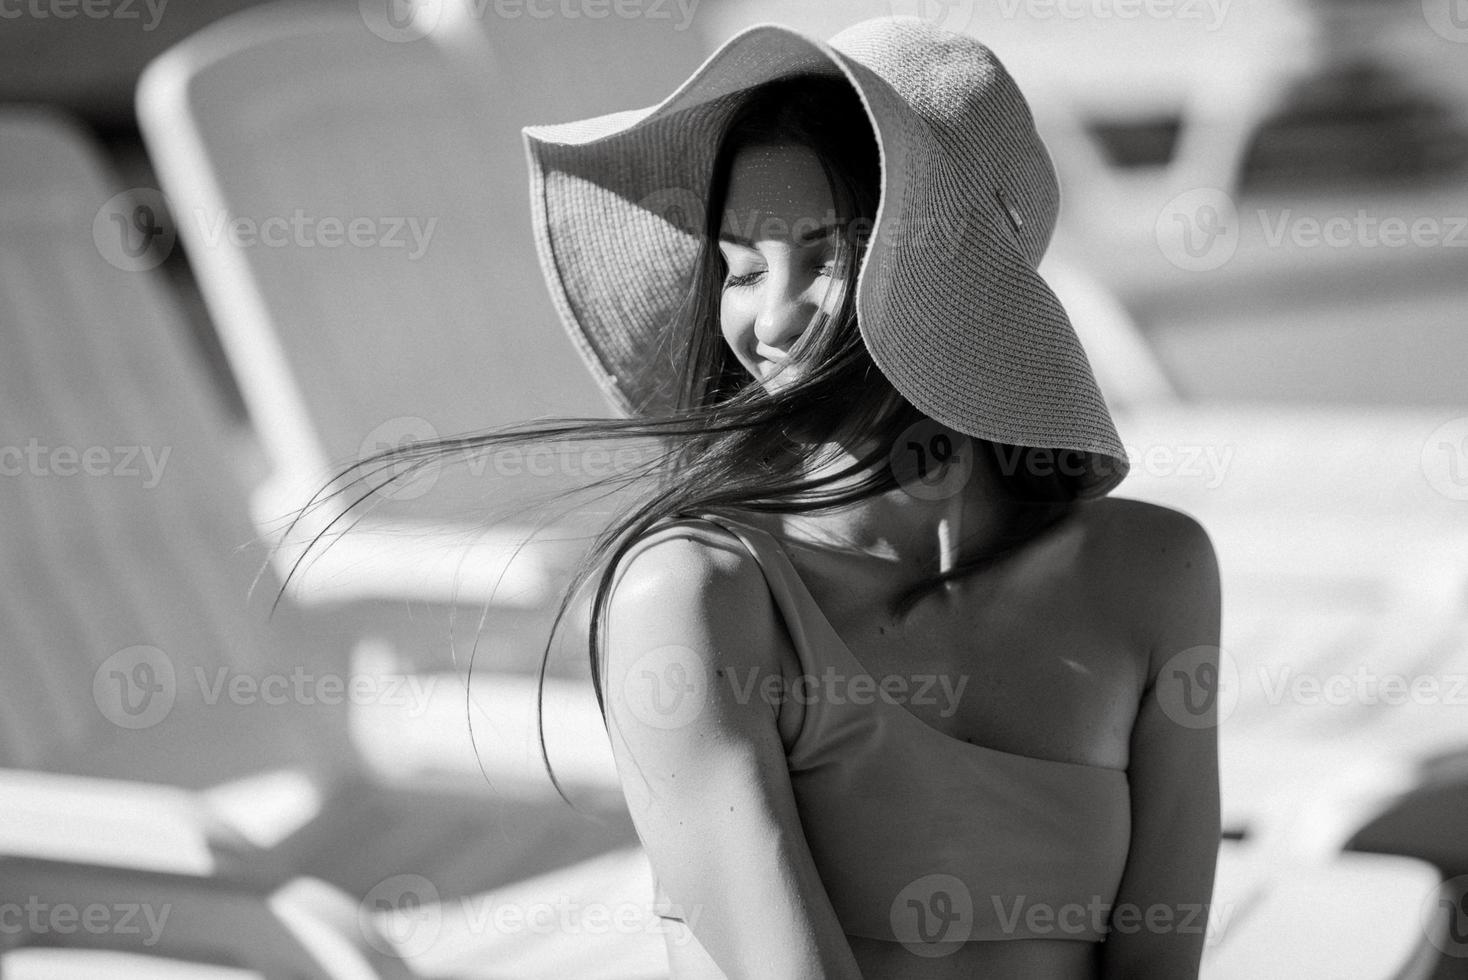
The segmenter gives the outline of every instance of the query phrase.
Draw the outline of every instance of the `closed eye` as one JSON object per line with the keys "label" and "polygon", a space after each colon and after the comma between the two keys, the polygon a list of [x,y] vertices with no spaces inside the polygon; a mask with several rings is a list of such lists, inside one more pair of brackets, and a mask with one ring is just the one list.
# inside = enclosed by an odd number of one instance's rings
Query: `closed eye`
{"label": "closed eye", "polygon": [[[752,284],[767,270],[756,270],[748,273],[737,275],[727,275],[724,280],[723,289],[736,288]],[[833,276],[835,271],[835,259],[828,259],[815,267],[816,274],[824,276]]]}
{"label": "closed eye", "polygon": [[753,283],[759,276],[763,274],[763,270],[759,270],[754,272],[738,275],[731,275],[726,277],[723,285],[725,289],[741,287]]}

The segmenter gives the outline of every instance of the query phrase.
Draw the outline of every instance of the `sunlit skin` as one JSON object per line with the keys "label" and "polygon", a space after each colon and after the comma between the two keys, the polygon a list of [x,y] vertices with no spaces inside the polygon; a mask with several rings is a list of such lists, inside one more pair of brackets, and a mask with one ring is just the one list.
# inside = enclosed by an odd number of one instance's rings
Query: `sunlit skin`
{"label": "sunlit skin", "polygon": [[[803,146],[745,147],[735,157],[718,248],[727,268],[721,303],[721,327],[725,341],[751,375],[767,381],[786,358],[819,309],[834,313],[833,281],[836,228],[834,202],[823,170],[813,152]],[[783,384],[792,373],[786,370],[772,384]]]}
{"label": "sunlit skin", "polygon": [[[1154,505],[1112,497],[1081,503],[1071,517],[1012,559],[931,594],[901,621],[886,612],[893,595],[975,550],[1010,519],[993,470],[975,465],[972,477],[947,498],[925,501],[898,489],[836,510],[802,515],[744,515],[780,538],[823,613],[868,673],[878,676],[930,672],[969,680],[959,708],[944,716],[937,705],[904,704],[919,720],[954,738],[1019,755],[1124,770],[1130,782],[1133,835],[1117,905],[1207,903],[1218,841],[1216,734],[1211,729],[1187,730],[1171,723],[1145,695],[1170,653],[1219,640],[1216,565],[1207,537],[1188,517]],[[780,975],[905,980],[1042,977],[1067,980],[1195,976],[1202,937],[1140,931],[1096,943],[1057,939],[967,942],[943,956],[917,956],[900,945],[844,935],[829,910],[796,915],[820,890],[807,856],[797,847],[776,871],[765,863],[773,841],[799,838],[799,824],[785,804],[776,817],[747,802],[760,796],[744,776],[677,796],[706,772],[783,772],[778,741],[766,733],[724,732],[690,743],[626,728],[627,743],[614,739],[620,769],[632,771],[623,752],[639,752],[642,766],[666,766],[673,777],[659,785],[670,809],[633,807],[652,859],[668,881],[672,869],[706,860],[672,841],[699,822],[710,792],[747,803],[708,818],[722,842],[737,852],[717,889],[705,878],[686,882],[680,899],[694,906],[730,894],[760,896],[756,909],[705,915],[694,933],[678,921],[665,921],[673,980],[727,980],[712,953],[782,965]],[[727,267],[719,320],[723,339],[751,377],[769,384],[823,303],[833,303],[833,201],[824,171],[811,151],[800,146],[744,149],[734,158],[718,249]],[[700,532],[698,540],[676,539],[649,549],[629,568],[610,615],[612,686],[646,646],[706,634],[715,627],[668,597],[701,580],[733,581],[749,557],[740,548]],[[801,663],[769,609],[763,582],[748,595],[730,594],[719,601],[741,643],[768,645],[788,683],[801,674]],[[796,703],[778,719],[781,737],[800,731],[803,710]],[[765,745],[752,761],[742,744]]]}
{"label": "sunlit skin", "polygon": [[[725,342],[751,376],[773,388],[788,383],[799,369],[780,369],[820,308],[834,314],[838,295],[833,286],[837,225],[834,201],[824,169],[811,149],[796,145],[743,147],[733,159],[718,247],[726,267],[719,321]],[[982,470],[970,477],[970,492],[939,501],[922,500],[897,491],[805,528],[805,536],[848,542],[862,554],[919,565],[934,557],[929,550],[937,546],[938,567],[946,570],[958,560],[960,532],[975,537],[998,527],[1008,515],[996,509]],[[827,468],[844,465],[866,446],[850,446],[837,453]],[[953,443],[960,444],[963,436],[952,431]]]}

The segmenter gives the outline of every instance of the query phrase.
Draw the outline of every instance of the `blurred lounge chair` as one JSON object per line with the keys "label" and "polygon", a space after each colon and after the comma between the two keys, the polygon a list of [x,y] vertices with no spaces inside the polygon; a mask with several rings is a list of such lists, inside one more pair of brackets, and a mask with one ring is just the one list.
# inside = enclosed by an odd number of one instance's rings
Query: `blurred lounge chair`
{"label": "blurred lounge chair", "polygon": [[1375,854],[1341,854],[1328,862],[1292,861],[1269,849],[1225,840],[1221,850],[1199,980],[1252,980],[1259,977],[1289,977],[1301,980],[1333,980],[1343,977],[1389,980],[1430,980],[1441,956],[1455,948],[1440,901],[1448,895],[1435,869],[1420,860]]}
{"label": "blurred lounge chair", "polygon": [[[523,936],[485,934],[481,906],[450,901],[415,909],[399,892],[373,917],[354,901],[401,874],[434,884],[444,900],[471,890],[484,861],[509,863],[495,892],[512,901],[565,893],[630,901],[650,895],[650,877],[627,829],[593,841],[543,809],[518,813],[478,794],[459,799],[373,785],[356,763],[339,707],[207,701],[196,670],[256,677],[301,666],[320,675],[350,672],[345,641],[286,602],[273,625],[240,604],[262,556],[239,546],[255,539],[229,450],[228,427],[165,295],[146,271],[126,271],[103,261],[105,238],[87,239],[103,201],[116,189],[79,132],[49,115],[26,113],[0,121],[5,227],[0,271],[10,331],[0,393],[6,447],[38,442],[46,468],[15,480],[4,515],[13,532],[0,552],[2,624],[15,645],[0,752],[5,805],[0,863],[5,891],[79,905],[123,901],[171,907],[174,923],[156,948],[80,933],[67,939],[192,962],[202,958],[270,976],[393,974],[403,960],[425,975],[497,975],[484,950],[515,956],[522,975],[535,964],[577,962],[579,976],[654,976],[661,948],[629,936],[595,949],[557,937],[560,958]],[[1382,898],[1370,941],[1389,952],[1405,949],[1412,935],[1397,898],[1425,883],[1420,865],[1395,861],[1363,892]],[[1287,908],[1340,954],[1351,934],[1317,927],[1323,895],[1340,896],[1323,866],[1310,871],[1322,888],[1290,897],[1280,883],[1261,889],[1257,867],[1241,902],[1263,910]],[[170,450],[156,486],[123,471],[66,475],[66,446],[83,459],[120,464],[119,451]],[[85,952],[23,948],[4,958],[5,975],[48,968],[76,976]],[[1237,959],[1255,945],[1296,949],[1300,937],[1256,928],[1243,940],[1225,933],[1220,947]],[[395,919],[434,923],[433,943]],[[346,892],[295,875],[304,870],[343,884]],[[159,720],[146,717],[160,697],[173,702]],[[1240,860],[1238,846],[1224,842],[1224,868]],[[560,866],[533,879],[550,851]],[[505,842],[535,842],[512,852]]]}
{"label": "blurred lounge chair", "polygon": [[[138,106],[144,135],[209,309],[274,472],[255,497],[256,522],[277,537],[280,517],[300,506],[336,466],[382,448],[545,416],[605,417],[610,410],[570,344],[544,288],[533,241],[520,125],[599,108],[616,89],[605,70],[645,79],[678,71],[674,49],[654,46],[633,58],[610,32],[624,19],[499,18],[486,6],[485,35],[474,40],[425,37],[394,43],[368,29],[375,22],[355,7],[283,3],[256,7],[219,21],[174,47],[150,65],[139,83]],[[514,555],[533,529],[505,509],[616,466],[592,451],[542,446],[498,453],[492,460],[435,467],[375,498],[354,530],[306,568],[302,601],[393,595],[441,601],[460,595],[513,607],[544,607],[571,554],[552,538],[598,528],[590,509],[570,515]],[[328,506],[288,546],[317,531],[341,511]],[[261,230],[254,239],[229,235],[226,221]],[[575,57],[561,50],[568,34],[575,34]],[[287,546],[281,568],[298,554]]]}
{"label": "blurred lounge chair", "polygon": [[[7,530],[0,552],[0,632],[7,637],[6,702],[0,725],[0,902],[166,906],[172,913],[156,946],[136,932],[7,935],[5,943],[83,946],[252,969],[268,977],[409,976],[398,918],[561,870],[547,899],[600,900],[576,887],[578,865],[637,845],[619,794],[586,792],[575,809],[488,791],[482,781],[400,772],[389,779],[364,761],[352,736],[372,710],[425,709],[456,696],[384,668],[340,623],[285,602],[267,619],[279,580],[269,574],[251,591],[266,558],[250,516],[226,414],[183,323],[138,245],[154,227],[146,207],[126,196],[83,130],[54,112],[11,108],[0,114],[0,311],[7,355],[0,359],[0,446],[6,471],[0,518]],[[537,935],[542,966],[598,957],[612,976],[657,975],[658,937],[581,935]],[[457,730],[440,731],[440,754],[466,754]]]}
{"label": "blurred lounge chair", "polygon": [[[1332,860],[1352,834],[1420,781],[1422,765],[1445,752],[1468,745],[1468,726],[1453,679],[1468,676],[1468,564],[1463,558],[1462,503],[1433,487],[1428,439],[1445,420],[1440,410],[1184,402],[1164,410],[1120,413],[1117,424],[1134,456],[1134,469],[1118,493],[1183,509],[1208,527],[1219,555],[1224,587],[1223,647],[1230,657],[1228,710],[1219,732],[1226,830],[1272,839],[1283,854]],[[1458,850],[1468,865],[1468,835],[1445,825],[1439,835],[1459,836]],[[1394,692],[1383,684],[1393,675],[1405,689]],[[1432,686],[1425,696],[1410,694],[1412,684]]]}

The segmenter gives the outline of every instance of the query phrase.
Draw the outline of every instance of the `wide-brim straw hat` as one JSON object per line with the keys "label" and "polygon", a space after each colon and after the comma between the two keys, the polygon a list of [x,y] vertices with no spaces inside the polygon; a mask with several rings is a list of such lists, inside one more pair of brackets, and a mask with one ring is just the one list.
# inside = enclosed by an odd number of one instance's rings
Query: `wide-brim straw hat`
{"label": "wide-brim straw hat", "polygon": [[881,175],[880,205],[856,282],[856,309],[860,332],[873,360],[897,391],[925,415],[961,433],[1009,445],[1084,452],[1083,497],[1103,496],[1124,479],[1129,463],[1086,356],[1062,305],[1037,269],[1055,225],[1060,195],[1055,173],[1022,94],[995,55],[973,37],[941,29],[918,17],[884,17],[858,22],[823,44],[781,24],[756,24],[728,40],[670,95],[655,106],[522,130],[529,164],[534,230],[542,268],[559,315],[603,391],[623,415],[657,414],[673,407],[654,354],[658,337],[692,289],[707,194],[720,136],[746,89],[794,74],[844,76],[858,92],[878,140]]}

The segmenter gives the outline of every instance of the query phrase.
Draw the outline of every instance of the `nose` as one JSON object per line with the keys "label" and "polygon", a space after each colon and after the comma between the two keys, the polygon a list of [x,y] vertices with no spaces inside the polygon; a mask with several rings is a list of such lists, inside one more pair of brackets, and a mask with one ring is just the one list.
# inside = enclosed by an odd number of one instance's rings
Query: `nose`
{"label": "nose", "polygon": [[776,270],[773,264],[766,278],[765,287],[754,326],[754,333],[762,348],[770,348],[785,355],[809,326],[818,309],[818,279],[813,276],[798,276],[788,268]]}

